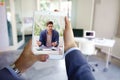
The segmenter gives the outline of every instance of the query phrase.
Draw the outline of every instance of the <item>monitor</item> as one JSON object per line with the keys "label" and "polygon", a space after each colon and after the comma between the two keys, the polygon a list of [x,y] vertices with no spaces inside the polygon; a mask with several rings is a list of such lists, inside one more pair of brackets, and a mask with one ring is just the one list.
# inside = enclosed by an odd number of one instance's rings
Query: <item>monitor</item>
{"label": "monitor", "polygon": [[73,31],[74,37],[83,37],[83,29],[72,29]]}

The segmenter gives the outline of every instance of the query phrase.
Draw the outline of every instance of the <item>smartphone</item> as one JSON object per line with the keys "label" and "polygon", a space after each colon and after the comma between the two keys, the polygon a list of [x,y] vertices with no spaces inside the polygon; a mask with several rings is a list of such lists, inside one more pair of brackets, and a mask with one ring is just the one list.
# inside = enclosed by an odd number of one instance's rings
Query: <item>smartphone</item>
{"label": "smartphone", "polygon": [[49,55],[49,59],[62,59],[64,56],[64,43],[63,34],[65,27],[65,15],[63,13],[59,12],[42,11],[41,11],[35,11],[34,14],[34,18],[32,37],[32,50],[35,55],[43,54],[47,54]]}

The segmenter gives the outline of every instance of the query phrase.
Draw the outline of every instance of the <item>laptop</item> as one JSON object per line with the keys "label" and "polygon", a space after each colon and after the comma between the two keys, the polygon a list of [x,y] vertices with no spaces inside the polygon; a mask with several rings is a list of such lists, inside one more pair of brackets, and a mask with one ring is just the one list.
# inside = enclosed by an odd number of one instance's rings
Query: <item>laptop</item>
{"label": "laptop", "polygon": [[84,33],[83,29],[72,29],[73,31],[74,37],[83,37]]}

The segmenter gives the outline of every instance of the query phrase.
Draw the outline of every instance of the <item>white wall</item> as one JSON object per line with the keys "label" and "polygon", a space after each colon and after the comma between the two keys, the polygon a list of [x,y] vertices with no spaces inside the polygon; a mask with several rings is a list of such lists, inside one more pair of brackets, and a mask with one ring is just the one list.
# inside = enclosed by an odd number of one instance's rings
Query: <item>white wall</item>
{"label": "white wall", "polygon": [[[119,11],[119,21],[117,29],[116,36],[120,38],[120,9]],[[120,6],[120,0],[119,2],[119,8]]]}
{"label": "white wall", "polygon": [[6,22],[7,19],[5,13],[6,15],[5,6],[0,6],[0,51],[4,49],[9,46],[8,33],[7,24],[7,20]]}
{"label": "white wall", "polygon": [[[113,38],[115,36],[117,27],[118,26],[119,12],[120,8],[119,5],[120,1],[118,0],[95,0],[95,6],[94,13],[92,30],[93,28],[96,32],[96,37],[107,38]],[[92,24],[89,23],[91,23],[91,19],[92,13],[91,15],[92,11],[91,13],[93,7],[91,6],[93,6],[93,2],[94,0],[72,0],[72,15],[71,19],[72,25],[74,28],[82,28],[86,30],[90,30],[91,29],[90,27]]]}
{"label": "white wall", "polygon": [[94,30],[96,31],[96,35],[97,37],[106,38],[113,38],[115,35],[118,24],[119,14],[119,8],[120,10],[119,4],[119,0],[96,0],[95,10],[94,23]]}
{"label": "white wall", "polygon": [[76,17],[77,13],[77,5],[76,7],[77,3],[77,0],[72,0],[72,5],[71,18],[71,23],[73,28],[76,28],[76,19],[77,15]]}
{"label": "white wall", "polygon": [[92,4],[92,0],[78,0],[77,4],[78,2],[77,9],[77,16],[76,27],[78,27],[82,28],[86,30],[90,30],[90,22],[91,18]]}
{"label": "white wall", "polygon": [[21,13],[22,7],[21,3],[22,4],[21,0],[15,0],[14,4],[15,6],[15,13],[20,16],[21,19]]}
{"label": "white wall", "polygon": [[91,26],[90,22],[91,24],[91,18],[92,8],[92,4],[93,0],[72,0],[72,20],[71,18],[72,22],[73,25],[72,26],[76,28],[82,28],[86,30],[90,30],[90,24]]}
{"label": "white wall", "polygon": [[22,0],[22,10],[23,14],[22,12],[22,17],[33,17],[33,13],[36,9],[37,11],[37,0]]}

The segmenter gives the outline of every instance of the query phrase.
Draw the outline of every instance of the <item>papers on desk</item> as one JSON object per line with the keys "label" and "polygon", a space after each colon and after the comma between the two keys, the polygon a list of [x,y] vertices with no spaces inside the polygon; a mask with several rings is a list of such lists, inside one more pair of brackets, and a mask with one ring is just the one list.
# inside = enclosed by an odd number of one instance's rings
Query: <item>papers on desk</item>
{"label": "papers on desk", "polygon": [[97,43],[103,43],[104,39],[98,38],[97,38],[93,40]]}
{"label": "papers on desk", "polygon": [[[91,39],[88,41],[93,41],[94,42],[96,46],[101,46],[104,47],[102,46],[107,47],[113,47],[115,43],[115,40],[102,38],[93,38],[95,39]],[[76,41],[80,43],[82,41],[86,41],[88,39],[84,38],[75,38],[75,42]]]}
{"label": "papers on desk", "polygon": [[95,45],[110,47],[113,47],[115,43],[115,40],[109,39],[102,39],[96,38],[94,39]]}

